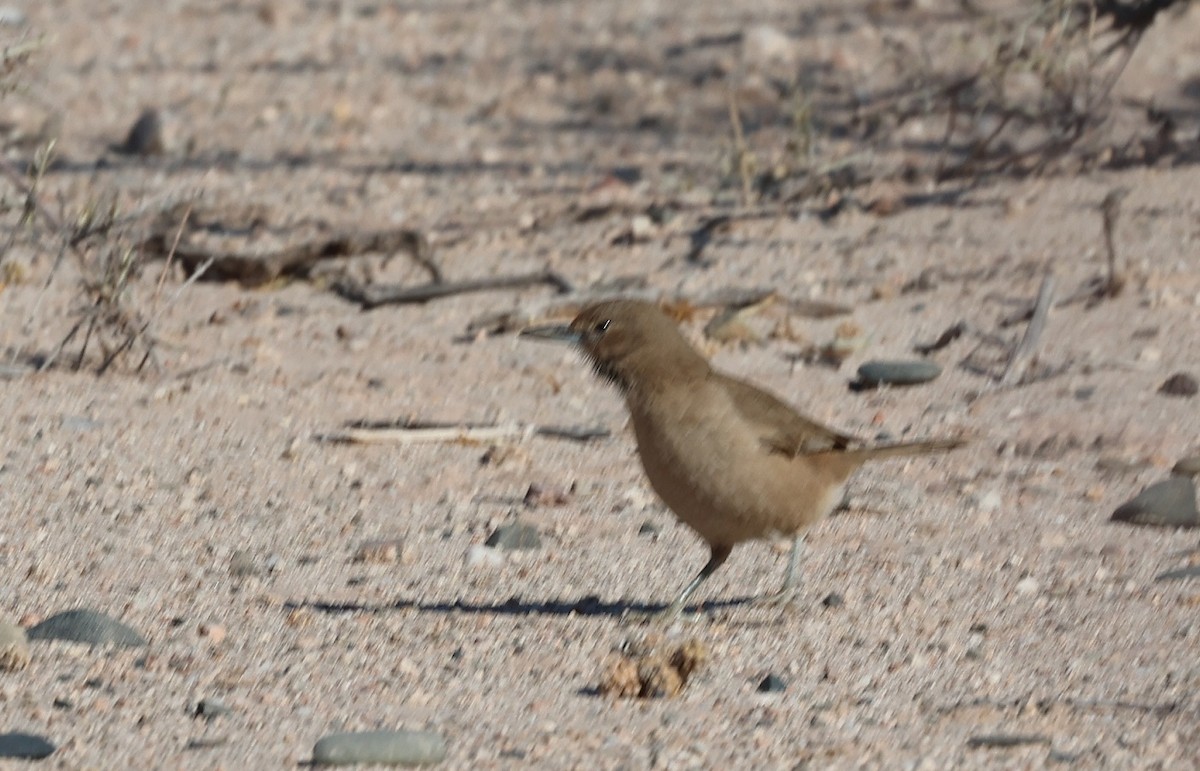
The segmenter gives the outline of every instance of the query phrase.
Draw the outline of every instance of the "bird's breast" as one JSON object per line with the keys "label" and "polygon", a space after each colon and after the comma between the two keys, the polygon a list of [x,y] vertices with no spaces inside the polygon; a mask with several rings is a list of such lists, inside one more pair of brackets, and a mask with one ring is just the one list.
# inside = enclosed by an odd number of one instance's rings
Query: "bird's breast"
{"label": "bird's breast", "polygon": [[685,392],[628,399],[641,462],[653,488],[676,515],[711,543],[732,544],[752,538],[793,533],[828,513],[830,486],[817,478],[811,465],[767,450],[757,428],[740,416],[727,394],[718,387],[695,387]]}

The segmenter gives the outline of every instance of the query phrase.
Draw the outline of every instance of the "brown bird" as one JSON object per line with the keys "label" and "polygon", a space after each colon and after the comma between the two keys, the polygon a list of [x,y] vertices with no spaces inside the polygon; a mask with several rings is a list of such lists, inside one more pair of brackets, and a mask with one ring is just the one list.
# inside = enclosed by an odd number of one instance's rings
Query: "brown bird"
{"label": "brown bird", "polygon": [[672,320],[653,303],[616,299],[587,307],[568,325],[526,329],[523,335],[578,344],[599,375],[615,384],[625,397],[643,467],[654,490],[681,521],[693,529],[710,547],[710,559],[661,616],[665,622],[677,616],[696,589],[726,561],[735,546],[747,540],[792,535],[793,543],[783,588],[765,600],[787,603],[795,593],[802,531],[826,517],[842,498],[845,481],[865,460],[947,451],[963,443],[957,439],[937,439],[871,447],[803,416],[775,396],[748,383],[716,371],[685,339]]}

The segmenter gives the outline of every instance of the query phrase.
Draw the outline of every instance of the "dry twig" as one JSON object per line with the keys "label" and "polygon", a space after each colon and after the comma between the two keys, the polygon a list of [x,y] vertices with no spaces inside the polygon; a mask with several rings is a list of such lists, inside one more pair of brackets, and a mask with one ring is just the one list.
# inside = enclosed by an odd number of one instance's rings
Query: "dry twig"
{"label": "dry twig", "polygon": [[596,427],[519,425],[515,424],[503,425],[454,424],[410,421],[399,424],[389,423],[375,424],[363,422],[352,423],[341,431],[316,436],[319,441],[339,443],[375,443],[406,444],[436,442],[481,443],[509,439],[524,440],[534,436],[557,438],[585,442],[608,437],[610,433],[607,429]]}
{"label": "dry twig", "polygon": [[1028,361],[1033,355],[1040,341],[1053,300],[1055,281],[1053,273],[1047,273],[1041,284],[1031,319],[1020,342],[1014,350],[1000,381],[1000,385],[1009,385],[1021,375],[1027,366]]}
{"label": "dry twig", "polygon": [[333,283],[332,290],[343,298],[361,305],[364,310],[370,310],[383,305],[404,304],[418,304],[454,295],[496,290],[522,288],[540,285],[549,285],[561,293],[571,293],[575,287],[558,272],[547,269],[536,273],[497,276],[455,281],[442,281],[413,286],[362,285],[347,279]]}

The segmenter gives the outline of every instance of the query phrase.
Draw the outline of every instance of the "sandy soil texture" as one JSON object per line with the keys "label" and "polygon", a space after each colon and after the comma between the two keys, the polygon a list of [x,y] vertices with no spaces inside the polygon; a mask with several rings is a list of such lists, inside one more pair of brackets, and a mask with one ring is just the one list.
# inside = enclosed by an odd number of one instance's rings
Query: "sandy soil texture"
{"label": "sandy soil texture", "polygon": [[[1200,446],[1200,401],[1158,391],[1174,373],[1200,376],[1199,6],[1172,13],[1151,26],[1117,82],[1113,143],[1148,132],[1147,104],[1173,115],[1175,151],[1118,164],[1101,150],[1073,167],[936,182],[930,178],[945,120],[909,120],[885,149],[832,129],[834,98],[882,89],[910,54],[966,14],[959,2],[784,3],[312,2],[43,2],[13,4],[2,39],[46,36],[0,101],[6,161],[23,173],[47,136],[58,138],[28,218],[21,184],[1,179],[0,352],[0,616],[27,626],[69,608],[95,608],[139,630],[149,646],[109,651],[35,640],[26,668],[0,673],[0,731],[43,735],[59,748],[39,765],[57,768],[295,768],[329,732],[391,728],[432,729],[448,742],[446,767],[639,768],[1195,768],[1200,754],[1200,579],[1155,580],[1200,561],[1197,532],[1110,523],[1111,512]],[[628,699],[598,693],[607,666],[647,634],[632,613],[664,606],[706,558],[705,548],[654,498],[638,467],[622,403],[573,352],[471,325],[488,315],[545,309],[557,290],[544,284],[365,311],[329,290],[341,278],[419,286],[430,272],[406,253],[323,261],[312,275],[245,287],[234,281],[194,281],[140,248],[166,210],[194,212],[189,244],[231,243],[248,255],[335,233],[409,228],[423,236],[447,281],[552,270],[579,288],[626,280],[644,292],[696,301],[730,289],[775,288],[782,297],[845,305],[848,314],[821,319],[771,303],[744,317],[755,341],[718,343],[703,332],[712,312],[700,308],[683,326],[720,366],[772,389],[819,420],[864,437],[972,436],[971,445],[944,457],[878,463],[857,474],[846,510],[809,532],[800,599],[787,611],[746,604],[781,581],[787,550],[767,543],[742,546],[703,590],[698,618],[666,633],[670,645],[696,639],[707,655],[674,698]],[[403,420],[603,427],[612,435],[589,443],[540,435],[479,441],[349,444],[319,440],[350,422]],[[961,321],[967,332],[930,354],[944,374],[918,387],[855,391],[846,386],[864,360],[905,358]],[[818,190],[743,189],[741,178],[794,180],[797,152],[830,169],[919,169]],[[1058,298],[1027,371],[1006,385],[998,381],[1048,269]],[[1116,297],[1089,299],[1108,270],[1101,203],[1124,188],[1113,233],[1123,285]],[[494,529],[518,517],[538,528],[541,547],[508,553],[481,549]],[[117,152],[145,108],[162,111],[162,153]],[[128,257],[137,268],[100,307],[82,284]],[[95,307],[119,309],[85,339],[86,323],[45,371],[34,371]],[[115,208],[113,226],[64,248],[62,234]],[[852,339],[840,368],[809,355],[839,336]],[[209,227],[210,211],[238,211],[241,224]],[[101,375],[96,370],[132,330],[134,343]],[[224,702],[228,715],[195,716],[201,698]],[[759,692],[769,674],[786,688]]]}

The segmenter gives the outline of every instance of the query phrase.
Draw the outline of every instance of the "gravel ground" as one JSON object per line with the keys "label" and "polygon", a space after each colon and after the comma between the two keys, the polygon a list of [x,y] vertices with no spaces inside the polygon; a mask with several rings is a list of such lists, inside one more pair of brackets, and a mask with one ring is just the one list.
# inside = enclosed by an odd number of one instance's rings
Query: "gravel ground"
{"label": "gravel ground", "polygon": [[[719,345],[703,339],[704,314],[684,325],[720,366],[772,389],[820,420],[865,437],[972,436],[970,446],[946,456],[875,464],[857,474],[846,510],[809,532],[800,599],[787,611],[742,603],[781,581],[787,550],[771,543],[744,545],[702,591],[700,614],[666,633],[668,641],[698,640],[709,657],[674,699],[616,699],[596,691],[610,662],[649,633],[632,615],[665,605],[705,559],[705,548],[654,498],[638,468],[621,401],[570,350],[466,330],[474,318],[552,300],[545,286],[364,311],[328,292],[326,280],[187,284],[157,261],[131,282],[124,303],[152,322],[157,368],[121,364],[97,377],[98,349],[74,372],[78,336],[45,373],[21,365],[53,352],[78,318],[80,267],[45,238],[15,240],[0,293],[0,349],[13,377],[0,376],[0,615],[27,627],[69,608],[94,608],[138,630],[148,646],[114,649],[32,640],[28,666],[0,674],[0,732],[42,735],[58,749],[39,765],[58,768],[277,768],[307,763],[319,738],[335,732],[402,728],[444,736],[448,767],[1195,768],[1200,752],[1199,580],[1155,577],[1200,562],[1197,532],[1110,523],[1111,511],[1198,450],[1197,398],[1158,393],[1173,373],[1200,375],[1200,172],[1189,162],[999,181],[885,212],[848,207],[834,217],[787,207],[734,223],[714,236],[703,268],[684,260],[699,216],[728,194],[730,82],[746,107],[746,141],[768,160],[789,133],[772,77],[812,59],[859,79],[878,69],[890,35],[915,35],[956,3],[915,3],[918,22],[893,33],[864,6],[834,13],[810,3],[717,4],[530,3],[90,3],[54,0],[13,6],[25,19],[3,34],[46,33],[46,43],[3,101],[10,162],[22,167],[41,132],[60,137],[38,196],[59,217],[114,200],[122,212],[154,212],[172,205],[263,207],[274,229],[248,236],[249,250],[266,248],[296,229],[411,227],[426,235],[449,279],[554,269],[581,286],[633,275],[661,294],[699,297],[728,288],[774,286],[789,297],[844,303],[851,316],[816,320],[769,307],[748,319],[764,343]],[[1025,325],[998,326],[1034,298],[1048,266],[1064,299],[1106,271],[1099,205],[1116,188],[1128,188],[1115,234],[1128,281],[1117,298],[1052,311],[1029,380],[998,388],[1004,354],[981,333],[1017,340]],[[407,419],[603,426],[612,437],[587,443],[536,436],[502,443],[340,444],[316,441],[349,421]],[[1200,7],[1152,27],[1117,91],[1196,110]],[[925,386],[853,392],[846,385],[862,361],[905,357],[961,320],[975,330],[932,355],[945,372]],[[163,155],[122,155],[113,150],[145,107],[163,111]],[[541,547],[512,553],[480,550],[494,529],[518,516],[539,528]],[[359,275],[407,285],[427,280],[420,266],[402,256],[354,260]],[[850,317],[863,338],[840,368],[808,363],[806,348],[833,340]],[[659,201],[690,202],[659,222],[637,219]],[[196,716],[201,699],[219,700],[229,713]],[[758,691],[770,673],[787,685],[781,693]],[[526,503],[529,485],[562,493]],[[141,223],[113,234],[136,242]],[[20,208],[2,218],[12,234]]]}

